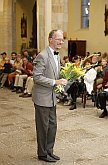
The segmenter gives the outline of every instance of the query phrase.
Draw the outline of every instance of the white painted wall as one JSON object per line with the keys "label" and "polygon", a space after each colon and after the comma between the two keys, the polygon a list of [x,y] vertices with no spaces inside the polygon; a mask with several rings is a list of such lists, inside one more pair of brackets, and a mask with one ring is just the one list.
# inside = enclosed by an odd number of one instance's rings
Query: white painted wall
{"label": "white painted wall", "polygon": [[90,6],[90,24],[89,29],[81,29],[81,0],[69,0],[68,7],[69,11],[68,24],[68,39],[76,39],[76,38],[80,40],[86,40],[87,42],[87,47],[86,51],[88,51],[91,53],[96,52],[100,52],[105,53],[103,52],[108,52],[108,36],[105,36],[104,34],[105,26],[104,17],[105,9],[105,5],[106,3],[108,7],[108,0],[90,0],[91,5]]}

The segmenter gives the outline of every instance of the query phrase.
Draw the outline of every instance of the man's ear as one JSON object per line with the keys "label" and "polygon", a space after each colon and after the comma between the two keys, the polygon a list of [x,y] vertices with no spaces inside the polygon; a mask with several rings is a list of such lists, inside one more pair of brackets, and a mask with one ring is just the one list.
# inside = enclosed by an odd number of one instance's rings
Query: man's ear
{"label": "man's ear", "polygon": [[50,41],[52,41],[52,38],[47,39]]}
{"label": "man's ear", "polygon": [[50,38],[48,39],[49,43],[52,43],[52,38]]}

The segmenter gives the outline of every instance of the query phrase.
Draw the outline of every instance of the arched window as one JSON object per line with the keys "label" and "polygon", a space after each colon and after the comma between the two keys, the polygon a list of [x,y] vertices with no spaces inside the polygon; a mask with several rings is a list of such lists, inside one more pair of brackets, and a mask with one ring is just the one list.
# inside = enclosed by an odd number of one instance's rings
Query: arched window
{"label": "arched window", "polygon": [[90,4],[90,0],[82,0],[81,3],[81,28],[89,28],[89,10]]}

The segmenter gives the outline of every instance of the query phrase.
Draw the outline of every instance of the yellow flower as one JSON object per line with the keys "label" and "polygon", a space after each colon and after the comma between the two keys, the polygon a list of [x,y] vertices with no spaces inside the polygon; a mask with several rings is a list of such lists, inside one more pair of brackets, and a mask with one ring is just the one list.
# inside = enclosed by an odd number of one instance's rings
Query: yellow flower
{"label": "yellow flower", "polygon": [[60,73],[63,79],[64,78],[68,80],[68,81],[72,81],[77,78],[84,75],[84,72],[81,67],[77,67],[71,63],[68,63],[70,64],[65,67],[62,67]]}
{"label": "yellow flower", "polygon": [[[61,67],[60,73],[61,77],[65,79],[70,82],[82,76],[84,76],[85,72],[84,71],[81,67],[77,67],[72,63],[70,63],[64,67]],[[60,85],[56,87],[55,92],[58,93],[62,93],[64,90],[64,85]]]}
{"label": "yellow flower", "polygon": [[62,93],[64,90],[64,85],[58,85],[57,87],[56,85],[55,92],[58,93]]}

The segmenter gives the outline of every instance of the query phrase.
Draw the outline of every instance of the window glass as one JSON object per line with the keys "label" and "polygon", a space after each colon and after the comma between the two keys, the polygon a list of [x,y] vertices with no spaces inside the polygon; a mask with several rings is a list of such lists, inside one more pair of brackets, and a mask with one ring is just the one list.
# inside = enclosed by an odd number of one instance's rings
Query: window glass
{"label": "window glass", "polygon": [[90,4],[90,0],[82,0],[81,5],[81,28],[89,28],[89,10]]}

